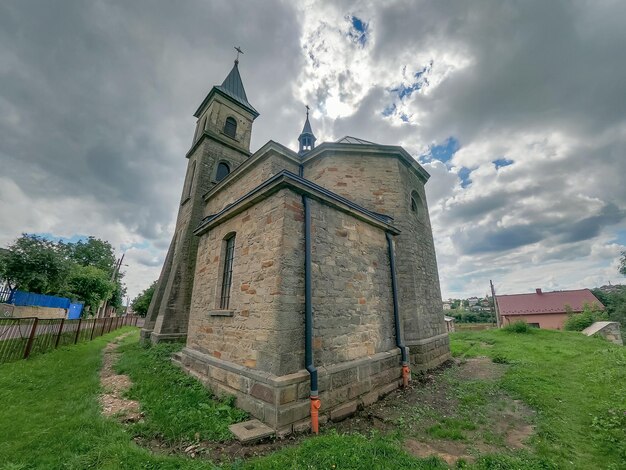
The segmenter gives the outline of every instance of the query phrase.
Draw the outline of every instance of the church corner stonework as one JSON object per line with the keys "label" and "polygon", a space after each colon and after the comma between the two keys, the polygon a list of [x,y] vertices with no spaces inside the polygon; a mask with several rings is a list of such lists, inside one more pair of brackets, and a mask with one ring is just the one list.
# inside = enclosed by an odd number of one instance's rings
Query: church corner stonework
{"label": "church corner stonework", "polygon": [[[312,359],[318,375],[316,395],[321,401],[320,422],[342,419],[363,406],[367,406],[402,385],[402,355],[398,343],[406,345],[411,370],[432,369],[450,358],[449,344],[443,316],[436,258],[424,187],[429,175],[401,147],[380,145],[350,137],[315,147],[315,138],[307,117],[298,153],[271,141],[250,155],[249,145],[253,122],[258,114],[247,100],[236,63],[224,83],[213,88],[196,113],[198,124],[188,157],[188,168],[174,234],[142,333],[143,340],[185,340],[185,348],[172,360],[219,394],[235,395],[237,405],[279,432],[303,431],[310,427],[311,377],[305,366],[305,218],[310,216],[310,273],[312,314],[311,345]],[[395,259],[397,294],[394,302],[389,244]]]}

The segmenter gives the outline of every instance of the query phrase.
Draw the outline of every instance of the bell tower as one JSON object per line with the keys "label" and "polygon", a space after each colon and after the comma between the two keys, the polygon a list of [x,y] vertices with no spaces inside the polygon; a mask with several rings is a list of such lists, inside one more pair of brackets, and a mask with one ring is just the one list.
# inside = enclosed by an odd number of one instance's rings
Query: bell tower
{"label": "bell tower", "polygon": [[302,131],[298,138],[299,144],[299,150],[298,154],[302,155],[312,150],[315,146],[316,137],[314,136],[309,120],[309,107],[307,104],[306,109],[306,120]]}
{"label": "bell tower", "polygon": [[198,244],[198,240],[193,233],[202,220],[204,205],[203,195],[249,157],[252,123],[260,115],[248,101],[239,71],[239,55],[244,52],[236,46],[237,54],[233,67],[221,85],[213,86],[194,114],[197,121],[190,150],[185,154],[188,161],[186,175],[179,207],[175,231],[141,333],[142,340],[161,341],[186,341],[191,297]]}

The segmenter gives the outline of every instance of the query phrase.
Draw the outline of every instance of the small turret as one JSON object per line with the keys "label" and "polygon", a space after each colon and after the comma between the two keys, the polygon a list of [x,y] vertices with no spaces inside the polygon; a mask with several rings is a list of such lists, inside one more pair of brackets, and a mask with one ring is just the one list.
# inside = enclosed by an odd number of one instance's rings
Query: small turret
{"label": "small turret", "polygon": [[312,150],[315,146],[316,137],[313,134],[309,120],[309,108],[307,104],[306,109],[306,120],[302,132],[298,138],[299,144],[299,155],[302,155]]}

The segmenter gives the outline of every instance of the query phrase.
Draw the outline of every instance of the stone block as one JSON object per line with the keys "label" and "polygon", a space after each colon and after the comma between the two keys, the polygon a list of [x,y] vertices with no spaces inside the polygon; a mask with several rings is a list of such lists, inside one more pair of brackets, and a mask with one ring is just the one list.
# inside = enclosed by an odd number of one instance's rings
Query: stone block
{"label": "stone block", "polygon": [[350,400],[365,393],[371,390],[371,382],[368,380],[355,383],[348,386],[348,390],[347,395]]}
{"label": "stone block", "polygon": [[296,404],[288,406],[284,406],[278,409],[277,414],[277,426],[284,426],[295,422],[301,420],[310,415],[310,403],[309,399]]}
{"label": "stone block", "polygon": [[357,368],[351,368],[345,370],[336,372],[332,374],[331,379],[331,384],[333,389],[341,387],[357,381]]}
{"label": "stone block", "polygon": [[378,401],[379,395],[378,391],[373,391],[364,395],[361,399],[363,406],[367,407],[373,404],[377,401]]}
{"label": "stone block", "polygon": [[274,435],[274,430],[257,419],[234,424],[229,426],[229,430],[233,433],[237,440],[244,444],[249,444],[270,437]]}
{"label": "stone block", "polygon": [[268,403],[275,404],[275,391],[272,387],[259,383],[254,383],[250,390],[250,394],[255,397]]}
{"label": "stone block", "polygon": [[350,416],[356,412],[358,407],[358,401],[353,401],[344,404],[330,411],[330,419],[335,422],[340,421]]}
{"label": "stone block", "polygon": [[278,401],[279,405],[286,404],[295,401],[298,397],[298,384],[294,384],[283,388],[279,389],[279,397]]}

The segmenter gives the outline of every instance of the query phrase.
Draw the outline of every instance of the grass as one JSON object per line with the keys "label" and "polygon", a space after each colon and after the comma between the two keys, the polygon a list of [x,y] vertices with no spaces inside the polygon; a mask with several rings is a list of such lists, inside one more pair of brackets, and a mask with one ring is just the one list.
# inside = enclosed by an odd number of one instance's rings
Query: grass
{"label": "grass", "polygon": [[[227,402],[216,400],[201,386],[170,365],[168,355],[176,346],[165,345],[144,349],[137,345],[137,329],[127,327],[89,342],[67,347],[24,361],[0,365],[0,430],[0,469],[55,468],[80,469],[186,469],[215,468],[209,461],[154,454],[136,445],[133,436],[156,437],[173,442],[200,439],[220,440],[227,437],[227,424],[244,417]],[[484,456],[470,464],[458,463],[457,467],[478,469],[623,468],[626,461],[626,349],[575,333],[535,330],[525,334],[494,330],[454,333],[450,346],[457,357],[487,356],[509,366],[504,377],[495,383],[473,381],[452,389],[462,411],[461,415],[442,417],[425,430],[432,438],[467,439],[482,426],[481,410],[498,405],[493,399],[501,388],[537,410],[536,423],[537,431],[528,451]],[[225,468],[240,469],[304,468],[317,469],[399,468],[430,469],[447,468],[440,459],[416,459],[402,450],[402,433],[341,435],[327,430],[321,436],[307,439],[300,444],[254,460],[225,464]],[[118,335],[133,331],[118,350],[123,353],[116,369],[130,375],[134,383],[128,395],[141,401],[146,423],[126,426],[101,416],[97,397],[100,392],[99,373],[104,345]]]}
{"label": "grass", "polygon": [[589,338],[577,333],[530,329],[520,334],[513,331],[495,330],[467,333],[456,333],[452,336],[451,347],[454,355],[458,357],[488,356],[500,362],[507,362],[511,364],[501,383],[502,387],[538,411],[537,432],[531,444],[538,456],[553,462],[560,468],[606,468],[617,469],[626,467],[626,348],[613,345],[599,338]]}
{"label": "grass", "polygon": [[[167,440],[188,439],[190,431],[198,426],[202,429],[202,418],[195,415],[196,410],[203,409],[203,417],[208,420],[213,416],[216,429],[204,429],[205,437],[223,438],[227,423],[242,416],[230,407],[227,413],[219,409],[226,403],[215,400],[193,380],[171,366],[167,357],[173,346],[164,344],[147,350],[130,343],[138,341],[136,328],[126,327],[88,342],[62,348],[29,360],[0,365],[0,401],[3,407],[0,416],[0,470],[39,469],[213,469],[214,465],[208,461],[154,454],[134,444],[133,436],[137,434],[148,436],[158,433]],[[304,468],[315,469],[340,468],[402,468],[431,469],[446,468],[439,461],[432,459],[415,459],[399,449],[400,443],[398,437],[380,436],[365,437],[358,435],[342,436],[334,432],[304,441],[302,445],[277,452],[267,457],[250,461],[227,464],[225,468],[242,469]],[[105,345],[123,332],[133,332],[119,349],[124,353],[117,368],[130,374],[137,382],[128,395],[141,399],[146,415],[146,425],[126,428],[115,421],[101,417],[98,399],[100,388],[98,372],[102,361],[102,351]]]}
{"label": "grass", "polygon": [[117,373],[128,374],[134,384],[129,391],[128,397],[139,401],[146,416],[145,421],[133,425],[130,430],[133,434],[146,438],[161,438],[169,442],[201,440],[222,441],[233,437],[228,429],[229,425],[247,418],[246,413],[234,407],[232,400],[218,400],[199,382],[172,365],[170,360],[171,354],[181,348],[182,344],[164,344],[146,349],[141,347],[134,335],[127,339],[118,350],[122,355],[116,367]]}

